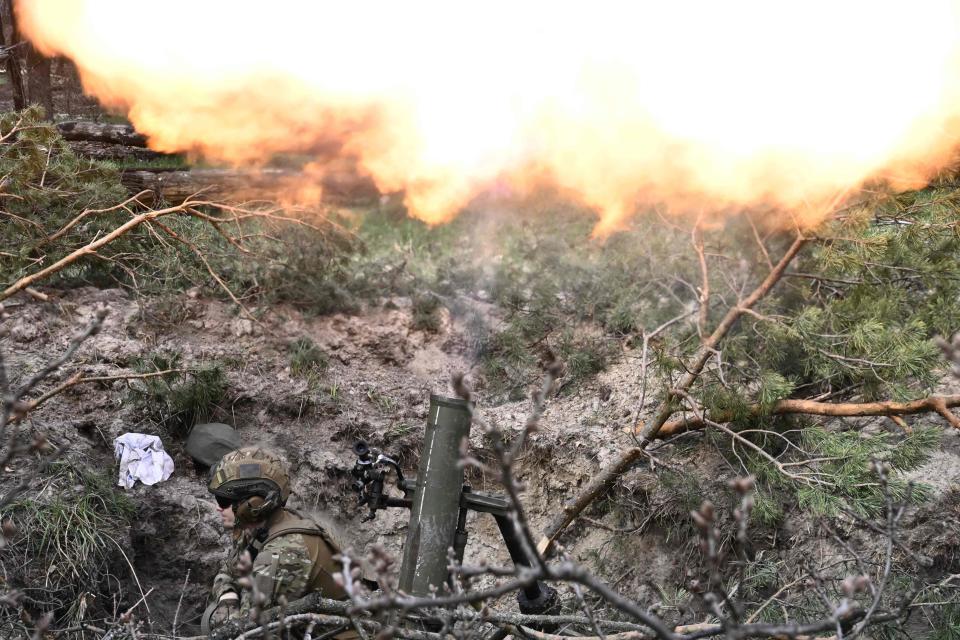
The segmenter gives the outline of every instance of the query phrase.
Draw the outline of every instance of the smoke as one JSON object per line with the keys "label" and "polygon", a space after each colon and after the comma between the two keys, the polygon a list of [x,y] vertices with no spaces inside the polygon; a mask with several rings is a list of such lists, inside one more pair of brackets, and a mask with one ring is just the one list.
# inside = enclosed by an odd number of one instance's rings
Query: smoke
{"label": "smoke", "polygon": [[447,219],[476,194],[491,187],[517,194],[547,183],[598,209],[600,231],[613,228],[645,202],[714,210],[757,205],[805,212],[872,177],[916,185],[945,164],[954,146],[960,84],[958,0],[772,2],[765,0],[642,2],[599,0],[589,3],[490,0],[481,4],[438,0],[328,2],[324,1],[170,0],[160,4],[112,0],[18,0],[21,28],[44,52],[69,56],[78,66],[86,89],[106,104],[126,111],[156,150],[196,152],[214,160],[256,165],[281,152],[315,153],[320,167],[329,155],[352,156],[382,191],[404,190],[412,214],[434,223]]}

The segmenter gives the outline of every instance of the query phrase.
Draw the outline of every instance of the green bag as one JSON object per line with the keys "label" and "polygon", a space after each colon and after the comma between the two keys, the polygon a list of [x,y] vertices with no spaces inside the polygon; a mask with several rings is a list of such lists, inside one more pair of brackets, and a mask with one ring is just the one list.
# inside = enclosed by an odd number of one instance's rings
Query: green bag
{"label": "green bag", "polygon": [[187,453],[197,462],[207,466],[214,466],[225,454],[240,448],[241,442],[239,433],[229,425],[218,423],[207,423],[194,426],[187,439],[186,448]]}

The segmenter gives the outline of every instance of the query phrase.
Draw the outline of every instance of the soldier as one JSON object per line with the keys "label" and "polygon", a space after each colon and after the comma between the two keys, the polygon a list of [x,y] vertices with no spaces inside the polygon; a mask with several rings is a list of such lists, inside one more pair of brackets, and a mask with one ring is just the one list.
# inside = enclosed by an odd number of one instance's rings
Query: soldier
{"label": "soldier", "polygon": [[[277,605],[281,597],[290,601],[318,591],[326,598],[345,599],[348,595],[333,579],[333,573],[340,569],[332,558],[340,551],[322,528],[311,520],[304,519],[283,507],[290,493],[290,476],[285,462],[275,453],[259,447],[245,447],[226,454],[212,470],[208,489],[216,498],[224,524],[228,529],[232,527],[234,542],[233,551],[224,563],[214,581],[210,604],[204,614],[202,626],[204,634],[230,618],[247,617],[255,604],[262,609]],[[249,571],[249,582],[241,589],[241,571]],[[247,553],[252,566],[244,561]]]}

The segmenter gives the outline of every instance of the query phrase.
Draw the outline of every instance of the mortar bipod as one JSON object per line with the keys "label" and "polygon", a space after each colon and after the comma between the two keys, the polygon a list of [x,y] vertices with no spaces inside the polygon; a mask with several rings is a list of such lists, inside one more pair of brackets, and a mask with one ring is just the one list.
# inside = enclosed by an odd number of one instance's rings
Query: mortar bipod
{"label": "mortar bipod", "polygon": [[[412,509],[417,483],[417,477],[404,477],[395,460],[369,447],[363,442],[359,442],[353,447],[359,458],[351,474],[356,478],[353,487],[359,494],[359,504],[369,507],[369,514],[362,519],[371,521],[378,510],[392,507]],[[509,503],[503,497],[473,492],[469,485],[463,484],[461,488],[456,528],[452,544],[458,565],[462,563],[469,534],[466,527],[467,512],[490,513],[495,520],[511,559],[516,567],[533,568],[533,560],[526,552],[510,516]],[[517,596],[520,612],[527,614],[548,614],[556,610],[558,595],[555,589],[538,581],[521,590]],[[402,498],[390,496],[384,491],[385,477],[391,469],[397,473],[396,487],[404,494]],[[448,583],[452,583],[453,575],[447,575]]]}

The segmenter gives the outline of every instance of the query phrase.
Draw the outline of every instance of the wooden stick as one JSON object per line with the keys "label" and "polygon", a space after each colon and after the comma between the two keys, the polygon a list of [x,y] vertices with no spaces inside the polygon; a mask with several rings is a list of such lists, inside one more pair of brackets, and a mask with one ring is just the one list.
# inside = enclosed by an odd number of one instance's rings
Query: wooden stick
{"label": "wooden stick", "polygon": [[10,423],[18,422],[27,414],[38,406],[51,398],[76,385],[93,382],[101,382],[118,380],[141,379],[156,377],[174,373],[182,373],[189,372],[189,369],[170,369],[162,371],[139,374],[124,374],[111,376],[83,377],[81,373],[76,373],[59,385],[34,400],[26,402],[19,406],[17,414],[10,419]]}

